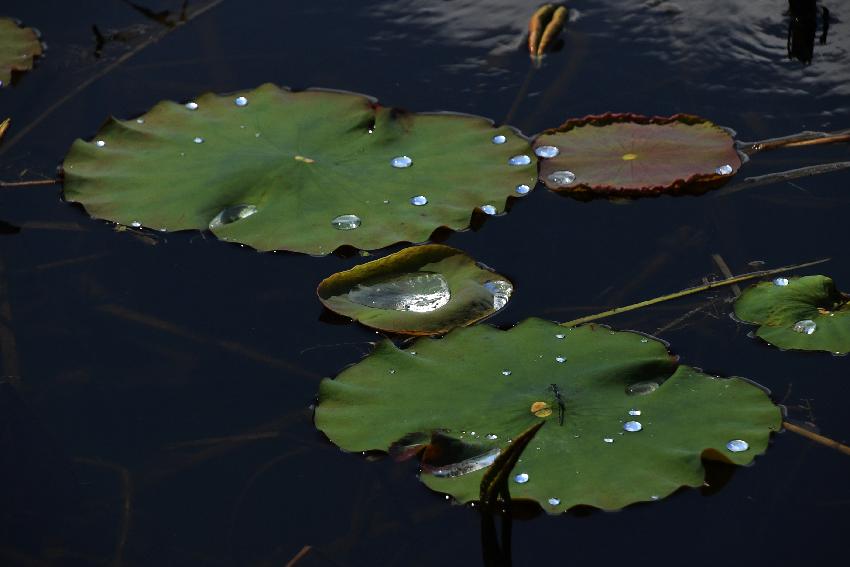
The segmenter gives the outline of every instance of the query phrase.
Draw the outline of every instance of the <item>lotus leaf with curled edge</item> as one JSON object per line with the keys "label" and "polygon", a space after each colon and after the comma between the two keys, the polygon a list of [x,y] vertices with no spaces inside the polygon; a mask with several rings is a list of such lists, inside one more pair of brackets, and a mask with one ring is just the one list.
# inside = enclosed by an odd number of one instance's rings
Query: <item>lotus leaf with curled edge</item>
{"label": "lotus leaf with curled edge", "polygon": [[631,197],[669,193],[701,192],[722,185],[734,175],[743,163],[730,131],[700,117],[683,114],[666,117],[650,117],[634,114],[616,114],[610,113],[569,120],[560,127],[545,131],[534,140],[534,149],[541,158],[539,179],[550,189],[579,196],[620,196]]}
{"label": "lotus leaf with curled edge", "polygon": [[514,287],[509,280],[476,262],[461,251],[447,246],[432,244],[407,248],[391,255],[330,276],[319,284],[317,291],[320,301],[330,310],[356,320],[365,325],[380,330],[405,334],[428,335],[445,333],[454,328],[471,324],[489,316],[503,308],[509,300]]}
{"label": "lotus leaf with curled edge", "polygon": [[260,250],[286,250],[324,256],[343,246],[376,250],[399,242],[426,242],[437,228],[466,229],[475,210],[494,215],[505,210],[507,198],[524,196],[536,180],[536,159],[526,138],[510,126],[495,127],[489,119],[467,115],[444,113],[417,114],[381,106],[367,96],[335,91],[310,90],[295,92],[268,83],[256,89],[227,95],[205,94],[188,103],[162,102],[137,119],[108,121],[91,141],[76,140],[63,163],[65,198],[82,204],[92,216],[127,225],[163,230],[208,229],[223,240],[246,244]]}

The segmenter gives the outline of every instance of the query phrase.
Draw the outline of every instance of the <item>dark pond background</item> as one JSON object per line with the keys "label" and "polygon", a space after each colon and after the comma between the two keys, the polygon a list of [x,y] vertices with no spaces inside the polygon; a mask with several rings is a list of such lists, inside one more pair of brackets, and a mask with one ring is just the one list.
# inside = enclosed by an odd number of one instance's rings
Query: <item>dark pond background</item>
{"label": "dark pond background", "polygon": [[[3,367],[0,388],[0,565],[284,565],[307,544],[314,547],[300,565],[480,565],[479,512],[452,504],[417,483],[415,466],[342,453],[313,428],[311,408],[320,378],[334,375],[367,353],[375,332],[325,317],[313,291],[321,279],[364,259],[259,253],[197,233],[120,232],[64,202],[58,185],[0,190],[0,325]],[[537,2],[411,0],[310,3],[226,0],[87,85],[88,81],[164,28],[121,1],[3,0],[2,11],[40,29],[50,49],[34,70],[0,92],[0,118],[12,117],[12,127],[0,149],[0,180],[51,178],[73,139],[92,136],[107,116],[136,116],[162,99],[187,100],[204,91],[228,92],[269,81],[295,88],[318,86],[369,93],[387,104],[416,111],[455,110],[504,120],[529,73],[524,30]],[[563,36],[563,48],[532,76],[509,121],[529,134],[591,112],[628,111],[648,114],[695,113],[734,128],[746,141],[809,129],[850,128],[850,67],[846,4],[831,0],[829,36],[821,43],[823,28],[795,30],[794,53],[807,60],[807,34],[813,42],[810,64],[787,55],[788,5],[782,0],[608,2],[571,2],[578,14]],[[491,323],[505,327],[532,315],[562,320],[687,287],[719,274],[711,254],[720,254],[735,273],[825,257],[834,260],[804,273],[826,273],[850,289],[848,174],[844,171],[727,194],[587,204],[538,189],[478,230],[452,234],[445,240],[510,277],[516,284],[514,299]],[[738,470],[720,491],[683,490],[667,500],[617,512],[538,516],[513,523],[514,564],[672,565],[825,563],[846,554],[850,459],[786,432],[754,466]],[[751,329],[729,319],[728,290],[615,317],[609,324],[659,334],[685,362],[718,374],[746,376],[770,388],[796,422],[813,422],[824,434],[841,441],[850,439],[848,357],[781,351],[746,336]],[[850,158],[847,145],[761,154],[740,172],[742,177]],[[150,9],[179,11],[179,0],[149,1]],[[107,40],[97,56],[93,24]]]}

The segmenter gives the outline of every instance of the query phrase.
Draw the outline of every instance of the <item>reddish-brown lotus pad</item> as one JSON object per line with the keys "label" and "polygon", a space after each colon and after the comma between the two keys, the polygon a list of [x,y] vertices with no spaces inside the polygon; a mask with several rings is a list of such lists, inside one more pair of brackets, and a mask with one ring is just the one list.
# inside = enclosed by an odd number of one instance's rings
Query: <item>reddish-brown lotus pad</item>
{"label": "reddish-brown lotus pad", "polygon": [[652,195],[667,192],[698,192],[721,185],[735,174],[742,163],[729,132],[698,116],[679,114],[669,117],[648,117],[640,115],[611,113],[566,121],[560,128],[544,131],[534,142],[535,153],[545,159],[540,160],[539,178],[549,188],[558,191],[630,196]]}

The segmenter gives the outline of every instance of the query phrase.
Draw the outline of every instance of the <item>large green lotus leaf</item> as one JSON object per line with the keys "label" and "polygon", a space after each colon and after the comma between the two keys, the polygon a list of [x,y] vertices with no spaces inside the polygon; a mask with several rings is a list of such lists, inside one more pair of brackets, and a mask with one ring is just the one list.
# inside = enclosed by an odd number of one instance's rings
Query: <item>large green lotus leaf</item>
{"label": "large green lotus leaf", "polygon": [[458,326],[465,326],[489,316],[505,306],[514,288],[506,278],[479,264],[461,251],[447,246],[433,244],[407,248],[391,255],[330,276],[319,284],[317,293],[322,303],[330,310],[358,321],[370,327],[391,332],[420,335],[442,334]]}
{"label": "large green lotus leaf", "polygon": [[777,278],[770,282],[762,282],[748,288],[734,303],[735,316],[743,321],[760,325],[755,334],[769,343],[784,349],[819,350],[842,354],[850,352],[850,296],[837,290],[831,278],[821,275],[803,277]]}
{"label": "large green lotus leaf", "polygon": [[33,59],[42,54],[42,45],[35,30],[31,28],[22,28],[14,20],[7,18],[0,18],[0,87],[10,84],[12,72],[19,72],[28,70],[33,67]]}
{"label": "large green lotus leaf", "polygon": [[[528,319],[507,332],[483,325],[458,329],[439,339],[421,338],[404,350],[385,340],[368,357],[343,371],[336,379],[321,382],[315,424],[335,443],[348,451],[387,450],[400,440],[411,438],[411,433],[436,431],[481,447],[481,464],[492,462],[493,449],[504,449],[511,439],[540,419],[548,420],[529,445],[511,474],[510,489],[513,498],[537,501],[548,513],[558,513],[582,504],[610,510],[667,496],[681,486],[700,486],[704,481],[703,457],[743,465],[765,450],[771,433],[781,426],[781,411],[761,388],[741,378],[718,379],[677,363],[663,343],[634,332],[616,332],[594,324],[568,329],[540,319]],[[431,489],[449,494],[461,502],[477,500],[484,470],[468,459],[458,467],[444,467],[441,471],[470,472],[451,477],[422,473],[421,478]],[[563,425],[559,423],[554,383],[565,403]]]}
{"label": "large green lotus leaf", "polygon": [[633,114],[609,114],[570,120],[558,128],[544,132],[534,140],[535,153],[544,158],[540,163],[540,180],[554,191],[590,195],[641,196],[672,192],[698,192],[721,185],[731,178],[742,164],[730,132],[700,117],[682,114],[666,117],[650,117]]}
{"label": "large green lotus leaf", "polygon": [[[137,120],[110,120],[91,142],[76,140],[64,162],[66,199],[82,203],[91,215],[120,223],[164,230],[209,229],[221,239],[243,243],[260,250],[280,249],[324,255],[343,245],[374,250],[398,242],[425,242],[436,228],[466,229],[476,207],[491,215],[503,211],[508,197],[524,195],[536,179],[536,161],[531,157],[529,142],[510,126],[496,128],[485,118],[454,114],[415,114],[381,106],[363,95],[313,90],[295,93],[268,83],[252,91],[225,96],[206,94],[186,105],[163,101]],[[510,157],[526,155],[527,165],[509,165]]]}

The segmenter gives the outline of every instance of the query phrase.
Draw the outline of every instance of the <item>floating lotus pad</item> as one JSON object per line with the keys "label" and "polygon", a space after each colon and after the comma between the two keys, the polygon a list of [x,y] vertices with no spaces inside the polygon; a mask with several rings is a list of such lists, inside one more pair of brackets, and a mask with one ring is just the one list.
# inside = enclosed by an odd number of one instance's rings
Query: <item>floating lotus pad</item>
{"label": "floating lotus pad", "polygon": [[[677,364],[663,343],[633,332],[616,332],[594,324],[568,329],[540,319],[528,319],[507,332],[485,325],[457,329],[440,340],[421,338],[404,350],[385,340],[361,362],[322,382],[314,422],[335,444],[348,451],[386,450],[415,433],[440,432],[479,447],[479,467],[469,457],[457,466],[440,466],[441,475],[421,474],[426,486],[465,502],[477,500],[484,467],[494,460],[494,449],[503,450],[510,439],[541,419],[548,420],[525,451],[511,476],[510,489],[513,498],[537,501],[548,513],[559,513],[580,504],[614,510],[636,502],[660,499],[682,486],[700,486],[704,480],[703,457],[744,465],[766,449],[771,432],[780,429],[781,413],[763,390],[742,378],[719,379]],[[555,384],[564,403],[564,425],[559,425],[558,399],[551,385]]]}
{"label": "floating lotus pad", "polygon": [[742,163],[730,132],[700,117],[682,114],[666,117],[649,117],[632,114],[605,114],[566,121],[561,127],[543,132],[534,142],[535,151],[545,159],[540,162],[540,179],[553,191],[605,195],[638,196],[672,192],[696,192],[719,186],[734,175]]}
{"label": "floating lotus pad", "polygon": [[777,278],[770,282],[762,282],[748,288],[734,303],[735,316],[744,321],[760,325],[755,334],[769,343],[783,349],[818,350],[842,354],[850,352],[850,296],[837,290],[831,278],[821,275],[803,277]]}
{"label": "floating lotus pad", "polygon": [[507,303],[513,290],[512,284],[506,278],[479,264],[460,250],[441,245],[426,245],[408,248],[391,255],[333,275],[321,282],[317,290],[320,300],[328,309],[356,320],[369,327],[392,332],[422,335],[445,333],[456,327],[468,325],[495,313]]}
{"label": "floating lotus pad", "polygon": [[20,72],[32,69],[34,58],[42,54],[43,48],[36,31],[31,28],[22,28],[14,20],[7,18],[0,18],[0,87],[10,84],[12,72]]}
{"label": "floating lotus pad", "polygon": [[110,120],[91,142],[76,140],[64,162],[66,199],[82,203],[91,215],[124,224],[164,230],[208,229],[224,240],[243,243],[260,250],[280,249],[324,255],[343,245],[372,250],[399,242],[425,242],[436,228],[466,229],[476,207],[492,215],[504,210],[507,197],[523,195],[536,182],[536,163],[527,140],[511,127],[496,128],[485,118],[453,114],[414,114],[377,105],[372,99],[356,94],[313,90],[296,93],[268,84],[254,90],[226,96],[206,94],[186,105],[163,101],[140,118],[126,121]]}

